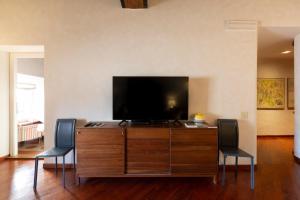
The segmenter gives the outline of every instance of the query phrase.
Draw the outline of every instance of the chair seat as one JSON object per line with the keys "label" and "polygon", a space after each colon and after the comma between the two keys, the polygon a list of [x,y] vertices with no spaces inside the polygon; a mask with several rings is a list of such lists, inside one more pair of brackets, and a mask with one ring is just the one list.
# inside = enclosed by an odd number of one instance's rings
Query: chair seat
{"label": "chair seat", "polygon": [[250,154],[238,148],[239,149],[231,148],[222,148],[221,151],[224,155],[231,156],[247,157],[253,158],[254,157]]}
{"label": "chair seat", "polygon": [[56,147],[52,148],[39,154],[36,156],[37,158],[44,157],[50,157],[63,156],[65,155],[73,149],[71,148],[61,148]]}

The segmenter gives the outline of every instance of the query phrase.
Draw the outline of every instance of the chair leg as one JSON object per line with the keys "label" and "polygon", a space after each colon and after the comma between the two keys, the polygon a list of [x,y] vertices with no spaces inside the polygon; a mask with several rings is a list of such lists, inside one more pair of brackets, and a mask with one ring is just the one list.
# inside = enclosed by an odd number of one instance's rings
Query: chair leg
{"label": "chair leg", "polygon": [[222,186],[224,186],[225,182],[225,173],[226,161],[226,157],[228,156],[224,155],[223,168],[222,181]]}
{"label": "chair leg", "polygon": [[34,179],[34,190],[36,190],[37,184],[37,180],[38,166],[38,159],[36,156],[35,160],[35,164]]}
{"label": "chair leg", "polygon": [[80,177],[78,175],[77,182],[78,180],[78,185],[80,185],[81,181]]}
{"label": "chair leg", "polygon": [[57,155],[55,158],[55,173],[57,177]]}
{"label": "chair leg", "polygon": [[254,161],[252,157],[251,160],[251,189],[254,190]]}
{"label": "chair leg", "polygon": [[65,189],[65,156],[63,156],[63,164],[62,175],[63,177],[62,176],[63,180],[63,186]]}
{"label": "chair leg", "polygon": [[238,172],[238,156],[236,156],[235,159],[235,178],[237,178]]}

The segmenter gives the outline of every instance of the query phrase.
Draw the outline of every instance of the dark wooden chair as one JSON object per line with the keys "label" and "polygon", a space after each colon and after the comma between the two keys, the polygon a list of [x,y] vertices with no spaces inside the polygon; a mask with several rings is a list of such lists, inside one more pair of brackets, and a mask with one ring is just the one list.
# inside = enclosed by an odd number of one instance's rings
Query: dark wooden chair
{"label": "dark wooden chair", "polygon": [[34,190],[36,190],[37,184],[38,162],[39,158],[42,158],[55,157],[55,172],[57,176],[57,157],[63,157],[62,173],[63,185],[65,188],[65,157],[69,152],[73,150],[73,166],[75,170],[75,132],[76,120],[74,119],[58,119],[56,123],[55,140],[55,147],[52,148],[37,155],[35,159],[35,163],[34,184]]}
{"label": "dark wooden chair", "polygon": [[225,183],[225,174],[226,160],[227,156],[234,156],[235,158],[235,175],[237,178],[238,168],[238,157],[246,157],[250,158],[251,162],[251,188],[253,191],[254,187],[254,157],[250,154],[240,149],[239,148],[239,134],[238,121],[234,119],[219,119],[217,122],[218,126],[219,148],[219,150],[223,153],[224,159],[223,168],[222,181],[222,185],[226,184]]}

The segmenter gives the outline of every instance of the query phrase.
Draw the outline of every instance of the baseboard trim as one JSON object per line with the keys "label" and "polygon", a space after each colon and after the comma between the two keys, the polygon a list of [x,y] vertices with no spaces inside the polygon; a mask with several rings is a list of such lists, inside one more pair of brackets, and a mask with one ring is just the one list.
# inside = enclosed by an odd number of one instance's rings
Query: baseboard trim
{"label": "baseboard trim", "polygon": [[[14,160],[35,160],[35,158],[27,157],[29,158],[23,157],[11,157],[9,156],[5,159]],[[44,160],[44,158],[39,158],[39,160]]]}
{"label": "baseboard trim", "polygon": [[274,138],[278,137],[285,138],[294,138],[294,135],[257,135],[257,138]]}
{"label": "baseboard trim", "polygon": [[[250,171],[251,167],[251,165],[238,165],[238,171]],[[235,165],[226,165],[226,171],[235,171]],[[219,170],[222,170],[223,169],[223,165],[220,164],[219,166]],[[254,166],[254,170],[257,170],[258,168],[257,164],[255,165]]]}
{"label": "baseboard trim", "polygon": [[[44,163],[43,166],[44,169],[55,169],[55,164],[53,163]],[[65,163],[65,168],[68,169],[73,169],[73,164],[67,163],[66,165]],[[59,163],[57,166],[59,169],[62,169],[62,164]]]}
{"label": "baseboard trim", "polygon": [[[250,165],[239,165],[238,168],[239,171],[249,171],[251,167]],[[53,163],[44,163],[43,166],[44,169],[55,169],[55,164]],[[234,171],[235,169],[235,165],[226,165],[226,170],[230,171]],[[73,164],[67,163],[69,164],[65,164],[65,168],[68,169],[73,169]],[[62,168],[62,164],[58,164],[57,168],[58,167],[60,169]],[[224,169],[222,167],[224,166],[220,165],[219,166],[219,170],[220,170]],[[257,170],[258,166],[256,165],[255,164],[254,169]],[[299,162],[300,164],[300,160],[299,158]]]}
{"label": "baseboard trim", "polygon": [[8,155],[4,155],[6,156],[1,156],[0,158],[0,162],[2,162],[10,156]]}

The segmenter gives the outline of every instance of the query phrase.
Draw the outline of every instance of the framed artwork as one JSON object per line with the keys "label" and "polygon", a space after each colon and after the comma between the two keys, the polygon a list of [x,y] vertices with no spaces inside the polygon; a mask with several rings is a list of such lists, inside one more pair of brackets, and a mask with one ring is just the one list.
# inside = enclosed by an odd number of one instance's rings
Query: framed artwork
{"label": "framed artwork", "polygon": [[287,81],[287,108],[290,110],[294,110],[294,78],[288,78]]}
{"label": "framed artwork", "polygon": [[284,109],[285,107],[285,79],[283,78],[259,78],[257,81],[257,109],[262,110],[277,110]]}

